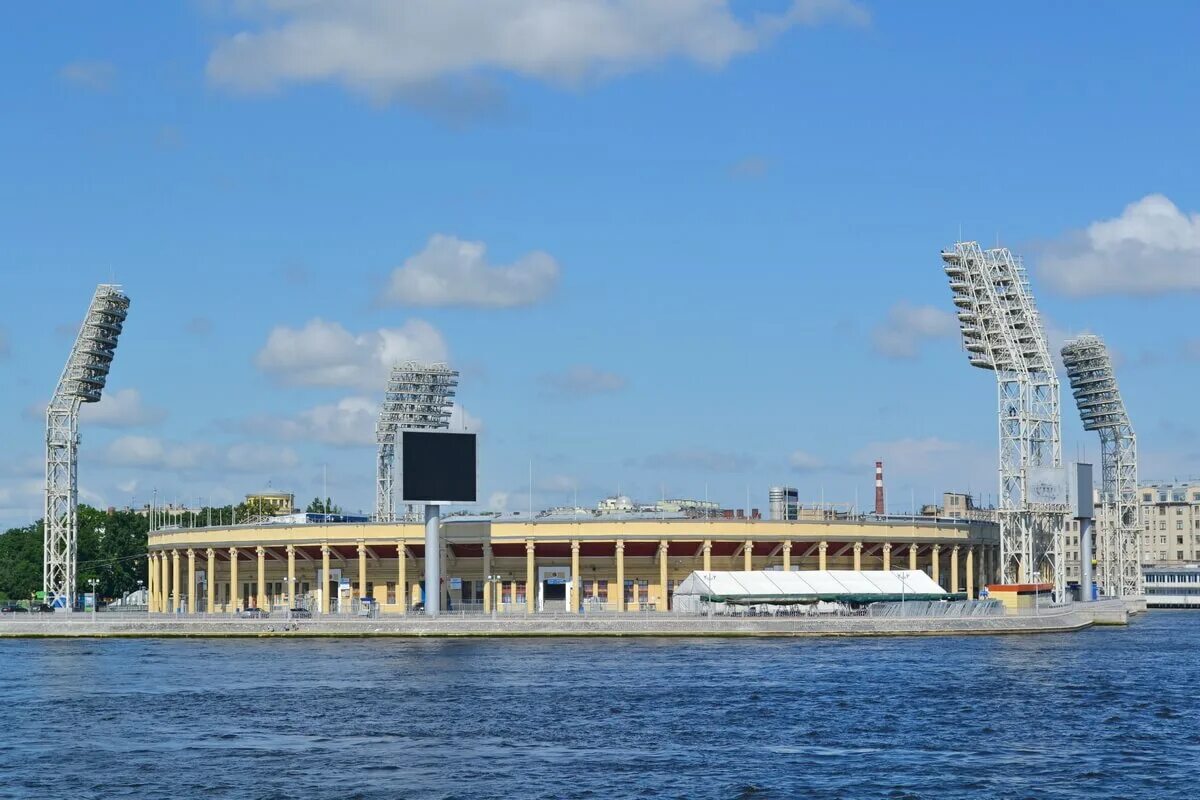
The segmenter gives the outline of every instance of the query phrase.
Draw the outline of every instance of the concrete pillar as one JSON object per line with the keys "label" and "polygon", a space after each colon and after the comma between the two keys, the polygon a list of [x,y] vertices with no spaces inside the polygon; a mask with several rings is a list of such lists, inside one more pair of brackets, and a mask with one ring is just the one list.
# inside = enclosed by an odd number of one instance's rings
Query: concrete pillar
{"label": "concrete pillar", "polygon": [[638,580],[635,578],[631,580],[629,607],[634,610],[638,610],[639,603],[641,602],[640,591],[640,586]]}
{"label": "concrete pillar", "polygon": [[743,549],[743,571],[748,572],[753,570],[752,562],[754,541],[747,541]]}
{"label": "concrete pillar", "polygon": [[536,606],[536,575],[535,552],[535,543],[531,540],[526,540],[526,611],[528,615],[534,613]]}
{"label": "concrete pillar", "polygon": [[712,544],[710,540],[705,540],[702,545],[703,559],[703,569],[706,573],[711,571],[711,558]]}
{"label": "concrete pillar", "polygon": [[154,552],[150,551],[147,555],[147,609],[149,613],[157,613],[157,558]]}
{"label": "concrete pillar", "polygon": [[287,608],[294,608],[298,607],[296,594],[297,590],[295,568],[295,546],[290,544],[286,546],[287,560],[287,582],[286,586],[287,604]]}
{"label": "concrete pillar", "polygon": [[330,613],[329,580],[330,582],[330,548],[326,545],[321,545],[322,561],[322,581],[319,587],[321,600],[321,613],[326,615]]}
{"label": "concrete pillar", "polygon": [[230,610],[235,612],[239,610],[241,599],[240,588],[238,578],[238,548],[232,546],[229,550],[230,560]]}
{"label": "concrete pillar", "polygon": [[188,565],[187,604],[187,613],[192,614],[197,613],[196,592],[195,555],[193,548],[188,548],[186,552]]}
{"label": "concrete pillar", "polygon": [[[360,601],[367,596],[367,583],[366,548],[364,543],[360,542],[357,547],[358,559],[358,597]],[[437,592],[439,587],[433,587],[432,591]],[[427,586],[427,599],[430,590]]]}
{"label": "concrete pillar", "polygon": [[265,582],[265,548],[260,546],[256,548],[257,562],[257,591],[256,606],[261,609],[269,610]]}
{"label": "concrete pillar", "polygon": [[182,609],[182,597],[180,573],[180,554],[177,549],[172,551],[172,595],[170,603],[170,610],[172,614],[178,609]]}
{"label": "concrete pillar", "polygon": [[216,576],[216,551],[212,548],[207,548],[206,553],[207,559],[206,582],[206,611],[209,615],[215,613],[215,601],[217,585]]}
{"label": "concrete pillar", "polygon": [[931,552],[931,578],[936,583],[940,583],[940,567],[939,563],[940,549],[940,544],[933,544]]}
{"label": "concrete pillar", "polygon": [[[623,540],[617,540],[615,546],[616,576],[615,599],[615,610],[621,612],[625,610],[624,595],[624,544]],[[610,606],[614,601],[614,593],[610,592],[609,600]]]}
{"label": "concrete pillar", "polygon": [[827,541],[820,541],[818,545],[818,551],[819,559],[818,568],[823,571],[827,569],[827,555],[828,545]]}
{"label": "concrete pillar", "polygon": [[791,559],[792,543],[789,541],[785,541],[782,546],[783,564],[783,569],[786,573],[791,570]]}
{"label": "concrete pillar", "polygon": [[975,547],[969,547],[966,552],[966,590],[968,599],[975,599],[976,595],[975,590]]}
{"label": "concrete pillar", "polygon": [[951,585],[950,589],[951,593],[957,593],[959,589],[959,545],[953,545],[951,552]]}
{"label": "concrete pillar", "polygon": [[659,611],[664,612],[668,611],[668,583],[669,545],[667,541],[661,541],[658,549],[659,563],[659,598],[658,607]]}
{"label": "concrete pillar", "polygon": [[161,610],[165,613],[171,613],[171,607],[170,558],[167,551],[160,551],[160,580]]}
{"label": "concrete pillar", "polygon": [[863,543],[861,542],[855,542],[853,546],[854,570],[857,571],[861,571],[862,567],[862,559]]}
{"label": "concrete pillar", "polygon": [[[400,606],[399,613],[405,616],[408,603],[408,596],[406,591],[407,551],[402,541],[396,544],[398,561],[397,574],[397,600]],[[485,572],[490,568],[491,549],[489,544],[484,544]],[[484,597],[485,609],[487,608],[490,586],[485,584],[485,592]]]}
{"label": "concrete pillar", "polygon": [[580,542],[576,540],[570,543],[571,549],[571,572],[572,576],[571,589],[571,606],[569,610],[574,613],[579,613],[581,609],[581,600],[580,559]]}
{"label": "concrete pillar", "polygon": [[918,545],[915,542],[908,547],[909,557],[909,571],[916,571],[918,568]]}
{"label": "concrete pillar", "polygon": [[882,547],[883,571],[891,571],[891,551],[892,547],[890,543],[885,542]]}
{"label": "concrete pillar", "polygon": [[[482,547],[482,564],[484,584],[483,601],[483,609],[485,613],[490,613],[493,607],[493,593],[497,585],[491,580],[493,568],[492,564],[493,554],[492,545],[485,542]],[[495,602],[498,607],[500,603],[500,598],[496,597]]]}

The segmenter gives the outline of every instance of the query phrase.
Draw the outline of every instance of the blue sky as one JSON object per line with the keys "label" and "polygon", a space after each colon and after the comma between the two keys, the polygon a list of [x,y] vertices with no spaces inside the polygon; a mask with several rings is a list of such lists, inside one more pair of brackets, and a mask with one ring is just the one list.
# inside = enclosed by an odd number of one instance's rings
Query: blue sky
{"label": "blue sky", "polygon": [[[639,498],[709,495],[729,505],[764,505],[769,484],[796,484],[805,500],[869,501],[875,457],[885,458],[893,508],[930,501],[945,488],[995,494],[994,379],[966,365],[937,251],[960,237],[1010,246],[1025,256],[1053,346],[1072,333],[1093,331],[1108,340],[1141,443],[1143,478],[1170,479],[1200,473],[1200,435],[1194,415],[1200,340],[1193,323],[1200,284],[1200,184],[1195,149],[1200,87],[1192,51],[1200,13],[1195,3],[968,3],[624,1],[210,2],[126,6],[14,4],[2,13],[0,264],[9,300],[0,322],[0,526],[40,517],[41,416],[95,284],[117,280],[134,301],[104,402],[85,415],[80,481],[84,501],[120,505],[161,497],[226,503],[268,483],[307,498],[319,493],[325,464],[333,497],[353,509],[373,503],[372,414],[392,357],[446,358],[463,372],[460,397],[469,424],[481,431],[481,499],[523,510],[532,461],[535,506],[595,500],[619,488]],[[1065,392],[1064,452],[1096,456]]]}

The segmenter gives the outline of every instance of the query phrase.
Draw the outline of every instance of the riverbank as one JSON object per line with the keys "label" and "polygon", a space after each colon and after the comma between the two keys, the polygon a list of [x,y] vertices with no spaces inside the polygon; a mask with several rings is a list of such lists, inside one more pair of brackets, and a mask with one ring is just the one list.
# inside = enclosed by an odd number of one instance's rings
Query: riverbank
{"label": "riverbank", "polygon": [[433,619],[415,616],[368,619],[331,617],[289,621],[281,619],[250,620],[223,618],[111,615],[56,617],[0,620],[0,638],[67,638],[90,637],[116,638],[335,637],[463,638],[480,637],[752,637],[986,635],[1076,632],[1095,625],[1125,625],[1129,612],[1118,600],[1074,605],[1036,615],[950,618],[930,617],[894,618],[850,617],[713,617],[675,615],[511,616],[448,615]]}

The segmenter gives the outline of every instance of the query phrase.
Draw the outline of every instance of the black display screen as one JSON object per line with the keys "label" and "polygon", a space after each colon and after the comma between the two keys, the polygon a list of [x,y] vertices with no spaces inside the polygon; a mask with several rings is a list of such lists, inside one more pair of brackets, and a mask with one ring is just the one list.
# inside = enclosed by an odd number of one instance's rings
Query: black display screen
{"label": "black display screen", "polygon": [[402,470],[402,500],[408,502],[475,502],[477,498],[476,473],[476,435],[472,433],[455,433],[406,430],[402,432],[401,450]]}

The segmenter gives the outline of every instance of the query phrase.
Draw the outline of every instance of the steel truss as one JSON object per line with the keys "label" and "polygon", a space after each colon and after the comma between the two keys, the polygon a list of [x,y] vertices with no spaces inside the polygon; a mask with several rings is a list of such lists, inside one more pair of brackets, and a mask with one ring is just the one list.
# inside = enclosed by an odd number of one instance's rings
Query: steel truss
{"label": "steel truss", "polygon": [[1142,533],[1138,526],[1137,441],[1118,386],[1110,357],[1104,341],[1095,335],[1083,335],[1067,341],[1061,351],[1063,360],[1085,430],[1097,430],[1101,443],[1101,514],[1098,519],[1097,578],[1109,596],[1136,597],[1144,593],[1141,565]]}
{"label": "steel truss", "polygon": [[423,364],[409,361],[393,366],[377,423],[377,482],[375,520],[382,522],[395,522],[395,494],[396,453],[400,431],[407,429],[448,429],[452,403],[460,372],[450,369],[445,363]]}
{"label": "steel truss", "polygon": [[99,403],[131,301],[116,285],[100,285],[95,293],[47,410],[46,464],[43,586],[47,603],[56,608],[74,608],[76,573],[78,520],[77,514],[78,496],[77,468],[79,437],[79,410],[82,403]]}
{"label": "steel truss", "polygon": [[1053,582],[1060,597],[1065,589],[1064,539],[1067,507],[1063,497],[1044,498],[1031,492],[1031,477],[1035,482],[1045,477],[1040,468],[1062,468],[1059,383],[1022,261],[1006,248],[983,250],[977,242],[961,242],[941,254],[958,313],[963,345],[972,366],[994,371],[997,382],[999,450],[999,494],[998,515],[1001,531],[1001,579],[1011,584],[1037,578]]}

